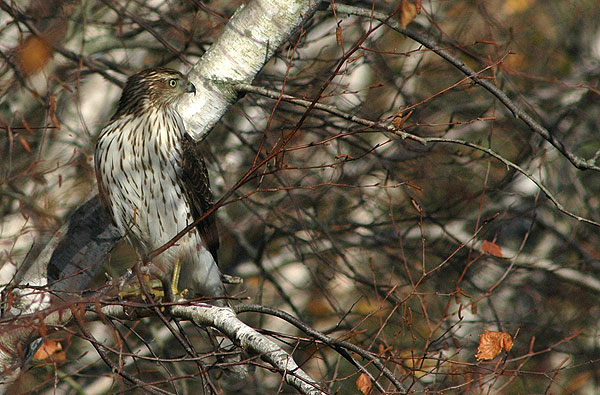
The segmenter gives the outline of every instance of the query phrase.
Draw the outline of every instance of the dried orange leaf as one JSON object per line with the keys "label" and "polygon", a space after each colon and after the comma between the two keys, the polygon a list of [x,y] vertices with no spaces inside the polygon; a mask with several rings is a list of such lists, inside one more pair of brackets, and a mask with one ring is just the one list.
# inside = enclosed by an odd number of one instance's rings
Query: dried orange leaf
{"label": "dried orange leaf", "polygon": [[505,0],[502,10],[505,14],[510,15],[517,13],[522,12],[530,8],[535,2],[535,0]]}
{"label": "dried orange leaf", "polygon": [[22,115],[21,119],[23,126],[28,133],[32,135],[34,135],[35,134],[33,130],[25,118]]}
{"label": "dried orange leaf", "polygon": [[401,16],[400,21],[403,28],[405,28],[409,24],[415,19],[417,13],[417,9],[415,5],[408,0],[402,0],[401,7]]}
{"label": "dried orange leaf", "polygon": [[40,348],[36,352],[33,358],[39,360],[45,360],[62,351],[62,345],[59,343],[49,339],[46,339]]}
{"label": "dried orange leaf", "polygon": [[336,28],[336,39],[337,45],[341,47],[343,45],[342,36],[342,29],[340,25],[338,23],[338,25]]}
{"label": "dried orange leaf", "polygon": [[17,51],[17,56],[20,68],[23,74],[29,75],[35,73],[46,65],[52,56],[52,48],[46,40],[34,35],[27,38],[19,47]]}
{"label": "dried orange leaf", "polygon": [[370,379],[366,373],[363,373],[357,378],[356,383],[357,389],[361,391],[363,395],[367,395],[371,390],[372,388],[372,384]]}
{"label": "dried orange leaf", "polygon": [[483,241],[482,245],[481,247],[484,252],[488,254],[499,258],[503,258],[502,252],[500,247],[496,244],[493,242],[487,241]]}
{"label": "dried orange leaf", "polygon": [[506,350],[507,352],[511,350],[513,346],[513,340],[510,334],[506,332],[490,331],[484,328],[485,332],[481,334],[477,353],[475,356],[479,361],[484,360],[489,360],[493,359],[501,353],[502,349]]}
{"label": "dried orange leaf", "polygon": [[402,129],[407,119],[412,115],[413,111],[414,110],[410,110],[407,114],[403,115],[401,115],[402,110],[396,114],[396,115],[392,121],[393,126],[397,128],[398,129]]}

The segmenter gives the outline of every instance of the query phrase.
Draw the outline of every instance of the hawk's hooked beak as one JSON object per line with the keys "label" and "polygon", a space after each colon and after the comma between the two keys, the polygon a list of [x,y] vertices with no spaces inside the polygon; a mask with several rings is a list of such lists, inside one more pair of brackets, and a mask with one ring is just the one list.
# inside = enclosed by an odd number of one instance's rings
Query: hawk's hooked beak
{"label": "hawk's hooked beak", "polygon": [[195,96],[196,92],[196,89],[194,85],[190,81],[187,86],[186,88],[186,92],[190,93],[194,93]]}

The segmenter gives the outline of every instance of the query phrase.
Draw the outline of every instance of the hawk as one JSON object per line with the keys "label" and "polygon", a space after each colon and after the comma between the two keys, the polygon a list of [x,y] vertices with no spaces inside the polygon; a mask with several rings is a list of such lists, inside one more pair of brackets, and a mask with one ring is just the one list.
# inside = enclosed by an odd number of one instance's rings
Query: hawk
{"label": "hawk", "polygon": [[[177,110],[178,103],[184,95],[196,93],[195,87],[181,72],[161,67],[144,70],[130,77],[125,85],[116,111],[108,124],[102,130],[97,141],[95,153],[95,166],[100,198],[110,217],[119,230],[126,236],[141,258],[146,258],[153,251],[166,243],[187,226],[203,215],[213,204],[206,166],[196,144],[186,132],[183,121]],[[219,297],[225,295],[220,272],[217,265],[217,252],[219,241],[214,215],[210,215],[184,236],[174,245],[152,260],[151,272],[157,274],[162,281],[165,294],[169,300],[179,293],[178,288],[184,288],[196,295]],[[179,278],[179,267],[183,275]]]}

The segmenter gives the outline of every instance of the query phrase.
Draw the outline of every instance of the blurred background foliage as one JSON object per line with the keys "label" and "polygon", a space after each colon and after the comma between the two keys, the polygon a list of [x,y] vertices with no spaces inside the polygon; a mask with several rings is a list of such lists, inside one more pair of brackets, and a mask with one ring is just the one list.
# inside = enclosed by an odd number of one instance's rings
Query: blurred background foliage
{"label": "blurred background foliage", "polygon": [[[245,278],[244,284],[230,289],[230,294],[292,313],[316,329],[350,341],[380,356],[411,391],[444,391],[502,393],[590,393],[600,386],[599,303],[599,228],[579,222],[560,212],[529,180],[489,155],[458,144],[419,145],[376,127],[369,128],[315,108],[299,123],[307,108],[248,93],[225,117],[204,142],[215,196],[220,197],[261,158],[270,153],[298,126],[290,142],[218,211],[221,239],[220,262],[224,272]],[[6,283],[36,237],[55,230],[96,189],[92,159],[96,135],[111,115],[126,77],[143,68],[166,64],[186,72],[214,41],[240,1],[19,1],[0,0],[0,129],[0,274]],[[402,128],[412,134],[464,140],[489,147],[540,180],[569,211],[598,222],[600,179],[598,172],[578,170],[559,152],[510,113],[497,99],[429,50],[385,26],[374,29],[368,18],[334,15],[330,10],[318,12],[262,72],[253,84],[310,101],[328,84],[319,101],[352,115],[388,125],[397,115],[407,116]],[[599,151],[600,8],[595,0],[434,0],[421,2],[421,12],[409,27],[431,37],[506,92],[575,154],[591,160]],[[17,392],[57,390],[66,393],[106,393],[128,388],[75,332],[58,334],[67,358],[33,365],[17,385]],[[309,373],[335,393],[357,393],[357,370],[330,349],[301,336],[301,332],[271,317],[242,313],[241,318],[290,346]],[[89,324],[105,345],[127,344],[133,351],[146,342],[161,357],[184,355],[158,319],[136,323]],[[169,367],[130,357],[126,368],[145,380],[165,380],[164,388],[188,391],[196,386],[195,379],[173,380],[195,374],[195,363],[168,362]],[[513,349],[491,361],[478,362],[474,355],[483,329],[505,331],[515,337]],[[255,377],[243,386],[247,393],[275,393],[280,386],[280,376],[258,368]],[[115,250],[105,271],[116,277],[137,259],[126,244]],[[401,1],[353,2],[391,15]]]}

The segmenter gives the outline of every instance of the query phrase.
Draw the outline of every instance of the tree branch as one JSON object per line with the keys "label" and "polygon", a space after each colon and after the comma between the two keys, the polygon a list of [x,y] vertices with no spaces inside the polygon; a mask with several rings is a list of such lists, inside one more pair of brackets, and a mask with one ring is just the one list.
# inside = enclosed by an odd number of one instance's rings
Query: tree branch
{"label": "tree branch", "polygon": [[539,135],[551,144],[560,152],[576,167],[581,170],[587,170],[589,169],[599,171],[600,167],[596,165],[596,159],[587,160],[571,153],[564,145],[564,144],[525,111],[509,98],[507,94],[488,80],[479,77],[479,73],[471,69],[461,60],[444,49],[433,39],[423,34],[416,32],[409,28],[403,28],[397,20],[385,14],[369,9],[335,3],[335,10],[338,12],[370,18],[380,21],[394,30],[408,37],[430,49],[470,78],[471,80],[484,88],[497,98],[511,111],[515,118],[521,120],[533,131]]}
{"label": "tree branch", "polygon": [[245,350],[259,355],[282,373],[286,382],[304,394],[323,394],[317,383],[300,368],[289,355],[273,342],[239,320],[231,309],[207,305],[182,306],[176,305],[171,308],[171,314],[177,317],[194,321],[198,325],[213,327],[217,329]]}
{"label": "tree branch", "polygon": [[399,130],[394,125],[384,125],[379,122],[368,120],[342,111],[333,106],[316,103],[301,99],[275,91],[246,84],[238,84],[239,89],[249,92],[255,93],[278,100],[279,99],[309,108],[312,107],[341,117],[348,120],[365,126],[384,130],[400,137],[404,140],[411,140],[426,145],[433,143],[441,143],[462,145],[482,152],[496,159],[524,176],[534,183],[557,208],[561,212],[579,221],[600,227],[600,223],[596,221],[580,216],[566,209],[565,207],[543,183],[524,169],[515,163],[505,158],[492,149],[464,140],[439,137],[422,137]]}
{"label": "tree branch", "polygon": [[[371,362],[392,382],[398,391],[406,392],[405,388],[395,375],[382,363],[380,359],[369,352],[349,342],[333,338],[322,333],[310,327],[288,313],[278,310],[259,305],[244,304],[233,307],[236,313],[245,312],[257,312],[278,317],[290,323],[300,329],[308,335],[317,339],[332,347],[351,363],[362,371],[368,374],[375,385],[380,386],[367,370],[355,361],[352,357],[346,350],[352,351]],[[382,387],[380,391],[385,392]]]}

